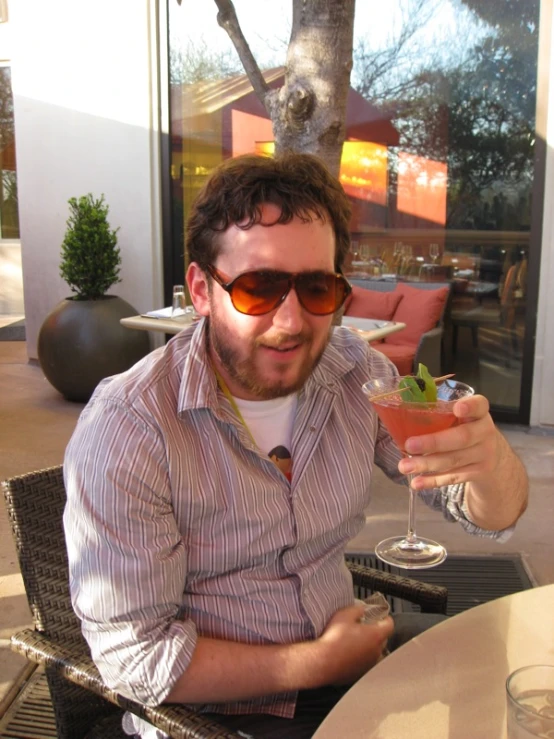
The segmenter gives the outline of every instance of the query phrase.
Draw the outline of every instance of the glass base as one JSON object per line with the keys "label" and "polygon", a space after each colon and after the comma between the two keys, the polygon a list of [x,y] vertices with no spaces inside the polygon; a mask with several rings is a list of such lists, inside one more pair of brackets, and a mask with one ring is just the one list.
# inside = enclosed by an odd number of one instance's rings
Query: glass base
{"label": "glass base", "polygon": [[402,536],[398,536],[383,540],[376,546],[375,551],[376,556],[385,563],[404,569],[422,569],[429,568],[439,565],[446,559],[447,553],[445,548],[437,542],[426,538],[418,538],[412,543]]}

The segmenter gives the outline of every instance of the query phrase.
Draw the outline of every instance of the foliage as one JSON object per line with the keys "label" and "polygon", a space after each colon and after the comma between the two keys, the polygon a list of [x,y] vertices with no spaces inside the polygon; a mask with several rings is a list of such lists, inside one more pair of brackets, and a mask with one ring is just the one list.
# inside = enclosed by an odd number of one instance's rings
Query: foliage
{"label": "foliage", "polygon": [[[431,49],[428,44],[422,46],[422,42],[418,39],[437,10],[437,0],[414,0],[410,3],[405,0],[397,0],[397,8],[400,16],[399,20],[385,40],[380,37],[372,38],[369,32],[357,38],[353,54],[353,87],[365,98],[377,107],[381,106],[384,101],[401,97],[416,89],[418,72],[428,65]],[[431,65],[438,67],[441,63],[440,58],[435,58]]]}
{"label": "foliage", "polygon": [[11,72],[9,67],[0,67],[0,147],[4,148],[12,142],[14,135],[13,99],[11,81]]}
{"label": "foliage", "polygon": [[462,0],[463,4],[470,8],[473,12],[493,27],[500,30],[504,33],[508,32],[519,35],[526,30],[533,32],[538,30],[538,21],[540,0],[489,0],[485,3],[481,0]]}
{"label": "foliage", "polygon": [[[473,0],[463,0],[464,5],[478,11],[478,21],[484,24],[469,57],[448,68],[435,64],[432,58],[405,78],[403,88],[396,91],[389,85],[390,95],[381,101],[381,108],[387,112],[401,136],[400,150],[417,156],[423,162],[429,159],[445,164],[448,177],[446,227],[454,229],[471,229],[524,230],[529,228],[530,216],[529,209],[534,167],[537,47],[538,43],[538,8],[536,0],[532,0],[523,8],[519,0],[494,0],[494,14],[489,4],[481,4]],[[391,157],[391,186],[395,187],[396,177],[394,157]]]}
{"label": "foliage", "polygon": [[119,275],[121,261],[120,250],[117,246],[117,229],[111,230],[107,217],[109,209],[104,200],[104,194],[97,200],[90,193],[85,196],[69,199],[70,215],[67,221],[67,228],[61,250],[62,256],[60,267],[60,274],[76,295],[76,300],[93,300],[101,298],[111,286],[120,281]]}
{"label": "foliage", "polygon": [[193,43],[189,43],[185,48],[178,47],[175,43],[171,46],[169,63],[170,79],[171,84],[186,84],[203,83],[209,80],[221,80],[236,75],[244,73],[243,67],[230,50],[220,51],[212,49],[202,37]]}

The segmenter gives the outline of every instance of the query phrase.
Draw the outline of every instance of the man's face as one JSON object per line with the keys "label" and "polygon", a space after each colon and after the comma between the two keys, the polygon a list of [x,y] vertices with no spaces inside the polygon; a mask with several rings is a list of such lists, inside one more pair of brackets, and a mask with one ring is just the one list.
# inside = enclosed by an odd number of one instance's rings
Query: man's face
{"label": "man's face", "polygon": [[[209,337],[211,358],[234,396],[246,399],[259,400],[287,395],[302,387],[320,358],[329,339],[333,316],[314,316],[301,307],[294,289],[290,291],[283,303],[269,313],[261,316],[250,316],[239,313],[233,306],[229,294],[214,281],[209,292],[206,285],[206,277],[194,263],[189,269],[187,278],[195,306],[200,313],[209,317]],[[214,266],[230,280],[245,272],[256,270],[274,270],[290,272],[334,271],[335,239],[331,226],[318,220],[306,223],[295,217],[290,223],[270,226],[257,225],[245,231],[232,225],[221,237],[221,251]],[[276,206],[268,204],[262,208],[263,222],[270,223],[280,214]]]}

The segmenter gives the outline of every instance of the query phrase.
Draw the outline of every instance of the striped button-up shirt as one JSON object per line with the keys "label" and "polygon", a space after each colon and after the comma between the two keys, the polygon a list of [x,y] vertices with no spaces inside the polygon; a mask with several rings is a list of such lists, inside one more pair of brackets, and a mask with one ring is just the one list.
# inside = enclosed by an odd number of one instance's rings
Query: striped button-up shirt
{"label": "striped button-up shirt", "polygon": [[[344,562],[345,545],[363,528],[374,462],[393,480],[402,480],[397,468],[400,454],[360,388],[369,378],[394,374],[395,368],[385,357],[345,329],[337,328],[322,358],[299,394],[292,438],[293,477],[290,483],[269,458],[257,449],[219,388],[206,356],[204,320],[143,359],[128,372],[103,381],[82,413],[66,452],[64,468],[68,499],[64,518],[68,546],[73,603],[95,661],[107,685],[138,701],[153,705],[162,702],[191,659],[198,635],[253,644],[290,643],[318,638],[337,609],[353,604],[352,580]],[[201,710],[229,713],[264,712],[291,718],[297,694],[291,693],[240,702],[202,705]],[[428,491],[427,502],[475,533],[482,533],[463,513],[463,486]]]}

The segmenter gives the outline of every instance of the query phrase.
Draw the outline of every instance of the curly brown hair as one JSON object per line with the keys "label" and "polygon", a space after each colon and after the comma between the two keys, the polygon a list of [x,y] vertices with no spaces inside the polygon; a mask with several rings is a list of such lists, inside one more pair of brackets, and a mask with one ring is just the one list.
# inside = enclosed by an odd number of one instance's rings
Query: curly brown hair
{"label": "curly brown hair", "polygon": [[245,155],[226,160],[218,166],[197,196],[191,209],[185,236],[185,243],[189,261],[198,263],[203,270],[216,261],[220,248],[218,235],[234,224],[241,223],[241,228],[248,229],[260,222],[262,205],[269,202],[280,207],[280,214],[273,224],[287,224],[296,216],[307,223],[315,219],[330,223],[334,231],[336,240],[335,269],[340,272],[350,245],[349,223],[351,214],[351,205],[339,181],[331,175],[323,161],[311,154],[289,152],[273,157],[254,155]]}

